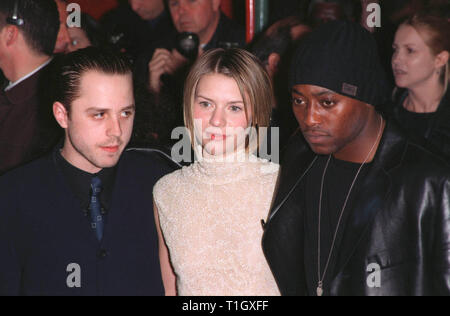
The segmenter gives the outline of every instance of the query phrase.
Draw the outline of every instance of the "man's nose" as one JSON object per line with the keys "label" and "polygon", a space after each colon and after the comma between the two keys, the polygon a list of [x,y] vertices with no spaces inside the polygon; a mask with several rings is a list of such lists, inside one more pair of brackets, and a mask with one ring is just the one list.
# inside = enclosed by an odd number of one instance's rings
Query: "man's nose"
{"label": "man's nose", "polygon": [[64,23],[66,22],[62,23],[60,27],[60,31],[58,34],[57,41],[59,41],[59,43],[63,43],[61,46],[67,47],[71,42],[71,40],[66,24]]}
{"label": "man's nose", "polygon": [[118,137],[122,136],[122,130],[121,123],[119,118],[110,118],[107,128],[107,136],[113,136]]}
{"label": "man's nose", "polygon": [[316,105],[312,104],[310,105],[305,107],[304,117],[303,120],[304,124],[308,127],[312,127],[318,125],[320,122],[320,114],[318,111],[318,106]]}
{"label": "man's nose", "polygon": [[182,15],[186,13],[187,9],[187,3],[186,5],[185,1],[179,1],[178,8],[177,6],[178,14]]}

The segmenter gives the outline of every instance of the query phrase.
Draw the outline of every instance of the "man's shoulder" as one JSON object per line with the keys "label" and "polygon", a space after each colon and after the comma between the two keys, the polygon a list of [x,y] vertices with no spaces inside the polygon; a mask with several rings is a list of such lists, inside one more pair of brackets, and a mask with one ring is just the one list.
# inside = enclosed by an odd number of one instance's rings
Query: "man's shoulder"
{"label": "man's shoulder", "polygon": [[444,158],[433,153],[429,151],[425,148],[419,145],[412,142],[408,142],[407,147],[404,154],[403,160],[403,164],[404,168],[410,169],[415,175],[422,174],[426,176],[435,176],[441,178],[446,178],[450,180],[450,166],[448,162],[444,160]]}
{"label": "man's shoulder", "polygon": [[9,171],[0,177],[0,197],[4,197],[8,198],[8,196],[18,194],[23,191],[27,191],[32,188],[41,187],[51,178],[51,174],[55,172],[51,162],[52,156],[48,155]]}
{"label": "man's shoulder", "polygon": [[169,173],[181,167],[179,164],[172,160],[168,153],[166,153],[163,149],[157,148],[128,148],[123,154],[122,163],[124,163],[143,172],[155,172],[165,174]]}
{"label": "man's shoulder", "polygon": [[444,159],[411,140],[409,136],[399,127],[395,121],[388,120],[382,142],[377,153],[376,164],[390,174],[395,174],[399,175],[404,179],[410,177],[415,178],[415,183],[421,178],[425,178],[448,177],[450,169],[448,163]]}
{"label": "man's shoulder", "polygon": [[304,155],[308,153],[313,154],[308,144],[304,138],[300,130],[299,130],[291,136],[285,146],[282,150],[281,155],[281,159],[282,165],[294,163]]}

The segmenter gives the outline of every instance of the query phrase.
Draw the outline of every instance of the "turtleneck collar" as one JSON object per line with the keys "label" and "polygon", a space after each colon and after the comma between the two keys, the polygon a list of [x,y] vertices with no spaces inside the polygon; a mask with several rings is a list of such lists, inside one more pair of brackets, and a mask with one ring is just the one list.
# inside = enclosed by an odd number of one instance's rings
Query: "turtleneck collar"
{"label": "turtleneck collar", "polygon": [[217,156],[206,154],[189,167],[183,169],[184,174],[201,182],[214,185],[221,185],[235,183],[244,180],[253,178],[265,171],[264,168],[270,168],[272,164],[270,164],[267,160],[261,159],[252,154],[248,153],[244,150],[225,156]]}

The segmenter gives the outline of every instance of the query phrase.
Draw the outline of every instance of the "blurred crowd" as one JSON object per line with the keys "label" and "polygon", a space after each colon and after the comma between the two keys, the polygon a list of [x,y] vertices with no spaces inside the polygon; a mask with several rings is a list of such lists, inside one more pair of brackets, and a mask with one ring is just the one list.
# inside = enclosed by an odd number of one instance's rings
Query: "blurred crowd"
{"label": "blurred crowd", "polygon": [[[14,1],[3,1],[0,5],[0,63],[2,87],[0,105],[0,174],[39,156],[54,146],[61,136],[48,107],[37,105],[47,102],[53,88],[51,70],[60,55],[88,46],[109,47],[125,54],[133,64],[137,111],[131,147],[147,147],[158,146],[167,150],[178,140],[171,139],[171,131],[178,126],[183,126],[182,101],[184,80],[189,69],[198,56],[211,48],[245,47],[260,59],[273,81],[276,98],[273,108],[271,125],[280,128],[280,148],[299,127],[291,108],[290,92],[288,88],[290,56],[295,48],[309,32],[318,26],[333,20],[348,20],[360,23],[375,37],[387,80],[376,84],[387,86],[390,92],[382,109],[385,116],[397,120],[415,141],[446,158],[450,157],[450,105],[448,89],[450,38],[449,24],[450,4],[447,0],[304,0],[270,1],[268,26],[249,43],[245,41],[244,1],[235,1],[234,10],[237,18],[233,19],[221,12],[221,0],[140,0],[118,1],[118,7],[106,12],[98,21],[83,11],[81,18],[81,27],[69,27],[67,4],[64,0],[55,0],[59,14],[28,12],[13,7]],[[381,7],[380,28],[368,25],[367,20],[372,18],[366,7],[375,2]],[[23,29],[25,41],[7,26],[14,23]],[[6,104],[20,104],[12,109]],[[19,10],[18,20],[12,20]],[[20,18],[27,21],[20,26]],[[323,47],[330,51],[334,47]]]}

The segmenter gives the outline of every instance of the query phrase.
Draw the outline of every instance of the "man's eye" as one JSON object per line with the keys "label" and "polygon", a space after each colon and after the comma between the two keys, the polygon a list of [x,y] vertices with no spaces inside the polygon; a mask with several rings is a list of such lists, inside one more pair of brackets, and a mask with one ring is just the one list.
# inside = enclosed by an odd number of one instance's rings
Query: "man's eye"
{"label": "man's eye", "polygon": [[97,113],[92,116],[96,119],[100,119],[104,117],[104,113]]}
{"label": "man's eye", "polygon": [[331,107],[335,105],[335,102],[331,100],[324,100],[321,102],[323,106],[327,107]]}
{"label": "man's eye", "polygon": [[304,103],[302,99],[298,98],[293,98],[292,101],[293,105],[302,105]]}
{"label": "man's eye", "polygon": [[126,117],[125,118],[129,117],[133,115],[133,112],[131,111],[123,111],[122,113],[122,117]]}

